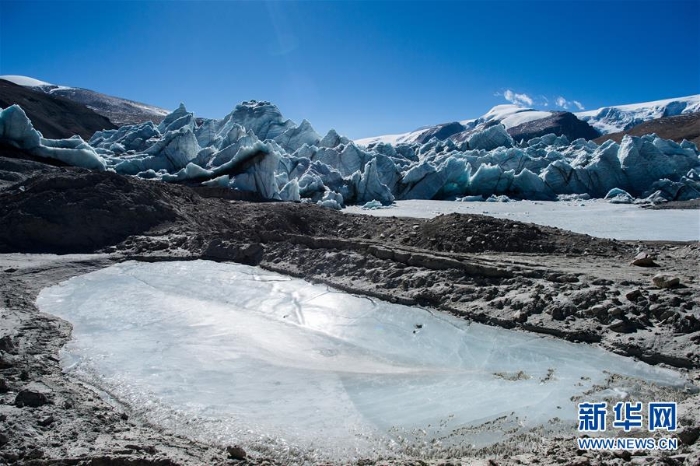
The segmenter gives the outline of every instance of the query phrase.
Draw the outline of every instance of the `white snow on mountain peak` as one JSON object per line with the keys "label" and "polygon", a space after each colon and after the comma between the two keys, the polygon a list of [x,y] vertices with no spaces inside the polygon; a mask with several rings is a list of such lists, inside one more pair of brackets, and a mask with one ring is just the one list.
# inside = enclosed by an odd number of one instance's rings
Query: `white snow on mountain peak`
{"label": "white snow on mountain peak", "polygon": [[[581,111],[572,113],[579,119],[586,122],[603,134],[613,133],[623,131],[646,121],[663,117],[700,112],[700,94],[690,96],[633,104],[602,107],[596,110]],[[508,129],[524,124],[552,116],[556,112],[544,110],[539,110],[517,104],[503,104],[496,106],[480,117],[462,120],[458,122],[470,130],[478,129],[485,124],[501,123]],[[365,146],[381,142],[393,144],[418,142],[423,135],[444,124],[425,126],[410,132],[356,139],[355,143]]]}
{"label": "white snow on mountain peak", "polygon": [[[553,112],[547,111],[541,111],[512,104],[503,104],[494,107],[481,118],[486,122],[497,121],[504,125],[506,129],[508,129],[528,122],[537,120],[551,116]],[[470,120],[462,122],[464,124]]]}
{"label": "white snow on mountain peak", "polygon": [[664,117],[700,112],[700,94],[689,96],[641,103],[604,107],[594,110],[574,113],[578,118],[589,123],[593,127],[606,134],[624,131],[644,122]]}
{"label": "white snow on mountain peak", "polygon": [[52,86],[56,85],[47,82],[36,79],[31,77],[19,75],[1,75],[0,78],[18,85],[26,87],[35,87]]}

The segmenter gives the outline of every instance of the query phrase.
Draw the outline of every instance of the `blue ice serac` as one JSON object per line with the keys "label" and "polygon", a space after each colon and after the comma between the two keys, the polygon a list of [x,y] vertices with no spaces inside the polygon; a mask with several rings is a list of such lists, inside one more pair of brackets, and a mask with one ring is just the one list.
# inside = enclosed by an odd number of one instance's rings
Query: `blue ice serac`
{"label": "blue ice serac", "polygon": [[305,119],[298,125],[283,117],[278,108],[268,102],[242,102],[224,119],[198,119],[181,104],[158,125],[150,122],[97,132],[87,143],[78,137],[60,140],[45,139],[36,131],[20,106],[12,106],[0,111],[0,141],[40,157],[56,159],[71,165],[166,181],[185,181],[254,192],[267,199],[310,202],[337,209],[349,204],[362,204],[375,200],[386,206],[401,199],[471,200],[493,196],[535,200],[556,200],[561,196],[579,195],[607,199],[614,203],[655,202],[700,198],[700,153],[694,143],[665,140],[653,135],[638,137],[625,136],[619,144],[610,140],[600,145],[583,139],[572,140],[551,134],[516,143],[500,123],[477,131],[464,141],[430,139],[426,142],[360,145],[331,130],[322,138]]}

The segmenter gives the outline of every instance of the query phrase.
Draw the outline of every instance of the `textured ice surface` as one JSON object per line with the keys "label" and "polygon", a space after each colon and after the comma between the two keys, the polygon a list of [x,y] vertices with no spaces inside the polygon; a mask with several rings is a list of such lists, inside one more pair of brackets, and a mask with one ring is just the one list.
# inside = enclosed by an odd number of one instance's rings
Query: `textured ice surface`
{"label": "textured ice surface", "polygon": [[483,214],[495,217],[556,227],[593,236],[623,240],[655,240],[696,241],[700,240],[700,210],[652,210],[633,205],[612,204],[607,201],[598,200],[549,202],[543,201],[524,201],[503,203],[461,202],[417,200],[396,201],[396,207],[380,210],[364,210],[359,206],[349,206],[344,211],[348,213],[360,213],[377,216],[390,216],[424,218],[432,218],[438,215],[451,213],[474,214]]}
{"label": "textured ice surface", "polygon": [[97,386],[141,412],[152,421],[191,436],[213,442],[242,443],[248,449],[286,457],[289,462],[321,457],[346,458],[374,456],[382,452],[431,454],[491,443],[511,434],[543,425],[552,430],[573,430],[577,413],[572,398],[589,391],[586,400],[608,393],[634,393],[634,383],[618,381],[606,387],[607,371],[667,384],[683,383],[676,373],[642,364],[591,347],[474,324],[434,312],[357,297],[248,266],[197,261],[193,262],[125,263],[72,279],[42,291],[37,301],[41,310],[69,320],[74,325],[73,338],[62,351],[62,365],[67,372]]}
{"label": "textured ice surface", "polygon": [[[363,148],[331,131],[323,140],[306,119],[299,126],[284,118],[277,107],[268,102],[249,101],[241,104],[221,120],[203,120],[198,126],[196,117],[182,105],[156,126],[152,122],[96,132],[88,143],[81,140],[49,140],[41,138],[19,106],[0,111],[0,141],[28,151],[34,156],[55,158],[72,165],[173,182],[184,181],[207,183],[217,177],[217,186],[223,186],[226,175],[229,188],[256,193],[267,199],[308,201],[334,208],[376,200],[388,205],[395,199],[453,199],[477,195],[505,195],[514,199],[554,200],[563,195],[584,195],[601,199],[612,189],[623,189],[633,197],[651,202],[700,198],[700,182],[693,174],[700,170],[700,153],[695,145],[685,140],[680,144],[650,135],[624,138],[620,144],[609,140],[601,145],[581,139],[573,141],[551,134],[515,143],[498,120],[508,115],[521,120],[532,117],[534,112],[511,106],[501,106],[481,119],[454,124],[474,130],[466,141],[439,140],[433,136],[451,126],[429,128],[416,132],[413,143],[407,140],[393,146],[382,142]],[[687,102],[657,107],[653,112],[687,109]],[[328,191],[332,191],[334,201],[328,201]],[[295,180],[300,190],[293,189]]]}
{"label": "textured ice surface", "polygon": [[0,109],[0,139],[11,146],[28,151],[34,155],[58,160],[74,166],[98,170],[105,170],[105,164],[102,158],[96,153],[95,149],[90,146],[78,136],[67,139],[45,139],[34,127],[22,108],[17,105],[11,105],[4,110]]}

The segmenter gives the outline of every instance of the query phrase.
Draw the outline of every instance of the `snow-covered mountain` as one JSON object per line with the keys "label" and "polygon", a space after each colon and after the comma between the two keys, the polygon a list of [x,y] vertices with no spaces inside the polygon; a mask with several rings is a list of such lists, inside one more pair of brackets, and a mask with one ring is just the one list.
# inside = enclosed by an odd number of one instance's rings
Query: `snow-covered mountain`
{"label": "snow-covered mountain", "polygon": [[56,96],[60,96],[84,105],[108,119],[117,126],[143,123],[149,120],[159,124],[170,111],[161,108],[122,98],[107,95],[87,89],[58,85],[39,80],[31,77],[15,75],[5,75],[0,78],[28,88]]}
{"label": "snow-covered mountain", "polygon": [[645,122],[660,118],[700,112],[700,94],[685,97],[661,100],[637,104],[622,105],[609,107],[604,107],[597,110],[579,112],[575,115],[580,119],[587,122],[604,134],[614,133],[624,131]]}
{"label": "snow-covered mountain", "polygon": [[[389,205],[396,199],[447,199],[482,200],[491,196],[505,196],[522,199],[556,200],[566,196],[613,197],[622,202],[632,202],[635,197],[651,202],[700,198],[700,153],[695,145],[687,141],[678,143],[650,135],[639,137],[625,136],[620,143],[608,141],[600,145],[580,138],[574,141],[553,134],[515,141],[502,124],[492,124],[472,132],[462,142],[449,139],[393,145],[382,143],[367,147],[360,146],[332,130],[322,138],[306,120],[298,125],[284,117],[277,107],[268,102],[251,101],[240,104],[224,119],[200,121],[182,105],[157,125],[151,122],[96,132],[87,143],[79,138],[56,140],[42,138],[19,106],[14,105],[0,112],[0,142],[39,157],[58,159],[71,165],[158,180],[227,188],[254,193],[261,198],[310,202],[337,209],[347,204],[359,204],[374,201]],[[518,111],[510,124],[526,125]]]}
{"label": "snow-covered mountain", "polygon": [[[463,140],[475,131],[483,130],[494,124],[503,124],[508,132],[518,141],[520,133],[529,134],[523,125],[531,124],[565,112],[542,111],[510,104],[496,106],[479,118],[422,127],[416,130],[405,133],[379,136],[355,140],[356,144],[367,145],[383,142],[391,144],[425,142],[434,136],[441,140],[450,137],[458,141]],[[605,107],[595,110],[573,113],[578,119],[596,129],[600,133],[584,138],[591,139],[599,135],[624,131],[644,122],[663,117],[700,112],[700,95],[635,104]],[[572,135],[568,133],[570,140]]]}
{"label": "snow-covered mountain", "polygon": [[528,122],[551,116],[553,112],[537,111],[532,109],[520,107],[516,105],[505,104],[497,106],[481,117],[473,119],[422,127],[410,132],[359,139],[355,140],[358,145],[368,145],[380,142],[390,144],[426,142],[435,135],[441,140],[459,133],[470,130],[482,129],[496,123],[502,123],[507,129]]}

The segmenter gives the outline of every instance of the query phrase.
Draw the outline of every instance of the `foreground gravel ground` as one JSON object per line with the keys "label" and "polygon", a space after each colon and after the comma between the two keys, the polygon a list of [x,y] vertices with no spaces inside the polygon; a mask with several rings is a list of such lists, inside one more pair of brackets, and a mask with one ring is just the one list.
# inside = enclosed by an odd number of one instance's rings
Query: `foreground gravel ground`
{"label": "foreground gravel ground", "polygon": [[[620,354],[684,371],[700,386],[700,285],[698,281],[699,243],[633,243],[602,240],[545,227],[478,216],[447,215],[428,220],[350,216],[309,205],[241,202],[215,197],[216,193],[96,173],[43,166],[0,158],[0,175],[14,174],[16,182],[0,192],[0,444],[0,460],[10,464],[74,464],[109,465],[274,463],[266,458],[245,458],[231,445],[203,445],[142,423],[127,407],[61,373],[57,351],[70,337],[70,324],[37,311],[33,301],[42,288],[123,260],[206,259],[247,263],[385,300],[429,307],[476,321],[519,331],[535,332],[600,346]],[[700,461],[700,395],[694,390],[673,392],[649,386],[648,400],[678,400],[681,448],[675,452],[601,453],[577,451],[574,438],[528,438],[480,451],[468,458],[360,462],[369,464],[696,464]],[[638,251],[646,251],[656,266],[644,267],[629,265]],[[659,273],[678,279],[680,285],[663,289],[651,279]]]}

